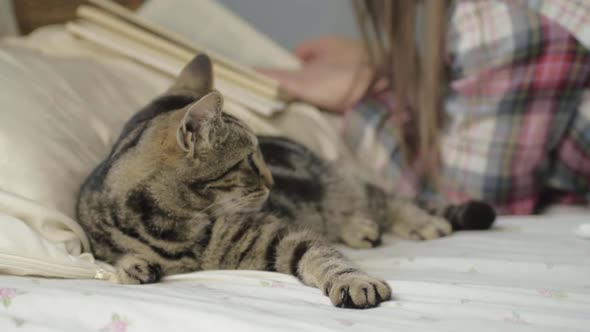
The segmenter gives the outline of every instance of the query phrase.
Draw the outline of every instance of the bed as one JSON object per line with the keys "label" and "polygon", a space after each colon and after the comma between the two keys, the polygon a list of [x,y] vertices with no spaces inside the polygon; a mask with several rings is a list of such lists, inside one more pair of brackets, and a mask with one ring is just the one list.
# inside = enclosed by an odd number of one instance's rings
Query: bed
{"label": "bed", "polygon": [[[77,187],[92,166],[105,154],[126,118],[170,84],[169,79],[129,61],[72,38],[59,26],[42,28],[26,38],[16,38],[0,43],[0,85],[2,92],[0,119],[0,331],[211,331],[464,331],[590,331],[590,243],[582,225],[589,222],[589,209],[560,208],[541,216],[500,218],[492,230],[483,232],[460,232],[446,238],[425,242],[412,242],[386,236],[383,246],[373,250],[340,249],[364,270],[390,281],[395,299],[371,310],[349,310],[334,308],[318,289],[304,286],[292,277],[276,273],[253,271],[209,271],[169,277],[155,285],[125,286],[112,282],[112,267],[93,259],[89,253],[87,239],[74,219],[73,203]],[[272,121],[241,114],[260,132],[291,135],[328,159],[339,154],[337,134],[330,120],[307,108],[300,108]],[[297,136],[302,125],[317,135]]]}
{"label": "bed", "polygon": [[124,286],[103,281],[46,279],[31,277],[0,276],[0,330],[55,331],[295,331],[464,331],[476,329],[480,331],[589,331],[590,320],[590,242],[575,235],[574,230],[587,219],[587,211],[551,216],[501,218],[492,230],[485,232],[462,232],[443,239],[426,242],[412,242],[386,237],[383,246],[374,250],[342,250],[364,269],[388,280],[393,288],[395,300],[382,304],[379,308],[359,311],[334,308],[318,289],[303,286],[295,278],[277,273],[250,271],[209,271],[169,277],[158,285]]}

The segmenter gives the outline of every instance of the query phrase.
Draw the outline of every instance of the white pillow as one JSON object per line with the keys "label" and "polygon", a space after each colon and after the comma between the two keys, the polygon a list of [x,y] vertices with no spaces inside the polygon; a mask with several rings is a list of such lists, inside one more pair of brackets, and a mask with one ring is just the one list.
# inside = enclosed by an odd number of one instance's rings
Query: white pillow
{"label": "white pillow", "polygon": [[95,165],[105,156],[123,124],[132,114],[166,88],[162,82],[152,82],[137,76],[138,72],[128,65],[102,64],[90,59],[71,57],[67,58],[53,57],[23,48],[0,46],[0,190],[16,194],[57,210],[73,218],[77,191],[81,183]]}
{"label": "white pillow", "polygon": [[108,58],[101,62],[92,59],[72,56],[56,57],[27,48],[10,46],[0,43],[0,273],[71,278],[96,278],[113,280],[112,267],[95,261],[88,251],[88,242],[81,228],[75,221],[75,205],[79,187],[87,175],[108,152],[121,127],[129,117],[167,87],[170,82],[132,63]]}

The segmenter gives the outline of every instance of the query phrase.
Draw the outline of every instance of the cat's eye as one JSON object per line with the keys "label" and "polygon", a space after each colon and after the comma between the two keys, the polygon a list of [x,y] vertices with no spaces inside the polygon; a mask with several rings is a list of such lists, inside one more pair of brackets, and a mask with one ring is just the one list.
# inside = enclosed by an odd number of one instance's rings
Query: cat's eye
{"label": "cat's eye", "polygon": [[201,193],[207,190],[208,184],[204,182],[200,181],[193,181],[195,182],[191,182],[188,184],[188,188],[193,192],[197,192]]}
{"label": "cat's eye", "polygon": [[253,154],[252,152],[249,156],[248,154],[247,160],[250,167],[258,174],[260,174],[260,170],[258,166],[256,164],[253,158]]}
{"label": "cat's eye", "polygon": [[191,191],[196,192],[203,192],[208,189],[209,186],[213,183],[219,181],[238,169],[242,161],[239,161],[231,167],[221,174],[212,178],[208,179],[204,179],[193,181],[188,185]]}

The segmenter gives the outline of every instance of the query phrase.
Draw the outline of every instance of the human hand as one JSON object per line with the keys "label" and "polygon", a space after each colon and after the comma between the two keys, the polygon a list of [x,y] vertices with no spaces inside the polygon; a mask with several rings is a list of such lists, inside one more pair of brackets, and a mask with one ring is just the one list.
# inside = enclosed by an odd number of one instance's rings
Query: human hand
{"label": "human hand", "polygon": [[305,101],[330,111],[343,111],[352,106],[362,98],[373,79],[373,71],[368,64],[366,54],[360,42],[348,39],[336,37],[323,37],[302,43],[293,50],[302,63],[302,68],[298,70],[281,70],[259,69],[262,73],[277,80],[285,93],[293,98]]}
{"label": "human hand", "polygon": [[307,40],[298,45],[293,51],[296,56],[300,59],[303,64],[318,63],[324,63],[337,64],[347,66],[353,66],[367,61],[368,57],[363,44],[358,40],[334,36],[324,36],[318,38]]}

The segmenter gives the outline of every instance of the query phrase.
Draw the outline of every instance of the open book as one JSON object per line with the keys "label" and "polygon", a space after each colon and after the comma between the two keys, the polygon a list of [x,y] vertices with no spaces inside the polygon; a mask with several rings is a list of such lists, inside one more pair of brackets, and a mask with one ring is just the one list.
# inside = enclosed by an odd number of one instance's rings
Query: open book
{"label": "open book", "polygon": [[[133,60],[141,64],[173,77],[179,74],[184,65],[198,53],[207,53],[213,61],[216,88],[223,94],[230,105],[246,108],[260,115],[269,116],[285,109],[285,101],[281,96],[276,82],[256,72],[242,62],[214,50],[221,43],[231,43],[237,50],[244,49],[245,45],[260,54],[269,53],[288,67],[294,68],[299,65],[296,59],[228,10],[213,0],[202,0],[198,1],[199,11],[195,15],[195,34],[199,34],[196,39],[205,41],[205,44],[198,45],[194,42],[195,38],[190,38],[166,29],[109,0],[89,0],[87,5],[80,6],[77,11],[78,20],[67,23],[67,29],[75,35]],[[233,40],[215,40],[215,29],[211,27],[213,22],[222,22],[225,29],[232,29]],[[207,45],[214,43],[218,45]]]}

